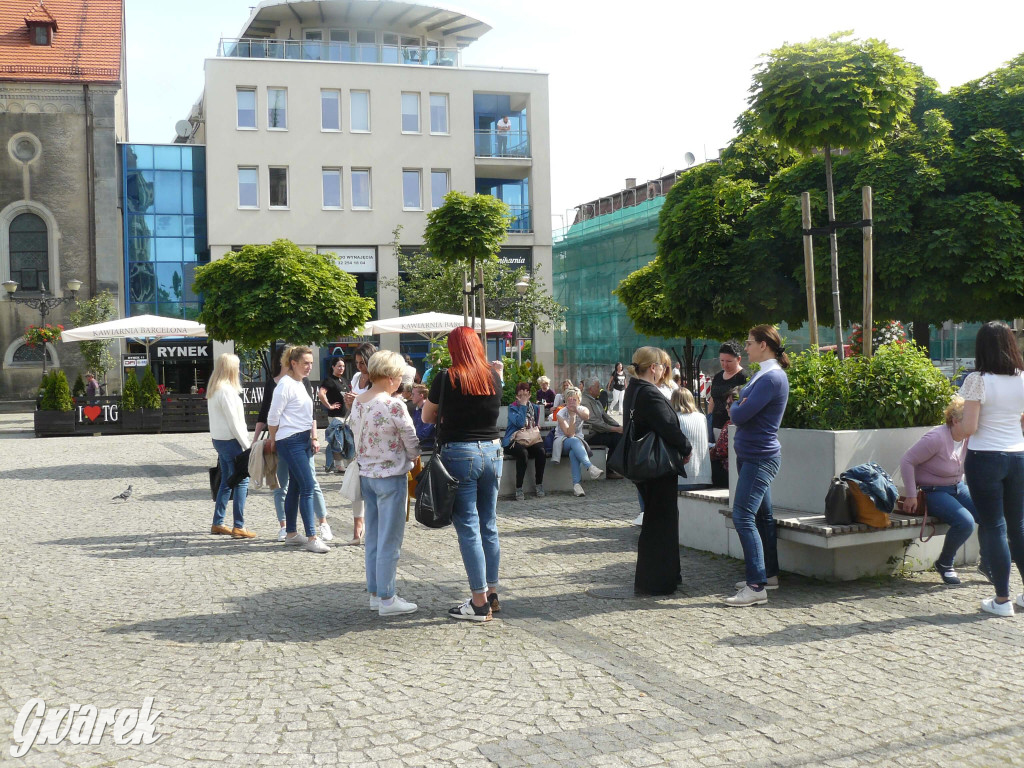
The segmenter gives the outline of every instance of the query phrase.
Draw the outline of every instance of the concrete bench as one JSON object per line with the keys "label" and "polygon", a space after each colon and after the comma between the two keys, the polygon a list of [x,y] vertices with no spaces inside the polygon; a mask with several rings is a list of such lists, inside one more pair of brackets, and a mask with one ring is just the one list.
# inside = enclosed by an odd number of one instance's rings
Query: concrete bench
{"label": "concrete bench", "polygon": [[[545,466],[544,487],[546,492],[572,492],[572,484],[570,460],[564,451],[560,463],[554,463],[549,456]],[[503,467],[499,493],[502,496],[514,497],[515,487],[515,459],[506,455]],[[605,446],[592,446],[593,454],[590,462],[605,471],[608,452]],[[532,459],[528,463],[523,486],[524,493],[531,494],[535,492],[534,468]],[[602,482],[607,478],[605,473],[596,481],[586,476],[582,483],[585,491],[589,483]]]}

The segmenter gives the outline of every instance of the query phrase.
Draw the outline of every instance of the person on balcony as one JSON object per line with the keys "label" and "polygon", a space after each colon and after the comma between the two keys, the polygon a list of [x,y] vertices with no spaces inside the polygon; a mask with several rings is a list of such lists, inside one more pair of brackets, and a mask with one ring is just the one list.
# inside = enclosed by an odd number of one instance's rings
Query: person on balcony
{"label": "person on balcony", "polygon": [[507,155],[508,140],[511,130],[511,124],[508,116],[503,116],[496,124],[497,156],[502,157]]}

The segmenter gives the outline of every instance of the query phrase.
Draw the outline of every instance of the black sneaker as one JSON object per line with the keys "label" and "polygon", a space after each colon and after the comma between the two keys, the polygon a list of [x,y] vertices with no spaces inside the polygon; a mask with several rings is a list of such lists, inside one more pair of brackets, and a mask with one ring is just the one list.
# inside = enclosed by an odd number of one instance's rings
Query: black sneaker
{"label": "black sneaker", "polygon": [[452,619],[467,620],[481,622],[490,621],[492,618],[492,612],[489,603],[479,607],[474,605],[471,599],[449,610],[448,614]]}
{"label": "black sneaker", "polygon": [[492,614],[501,612],[501,606],[498,597],[497,593],[492,593],[488,595],[488,603],[490,607]]}
{"label": "black sneaker", "polygon": [[950,585],[960,585],[961,581],[958,576],[953,566],[943,566],[937,560],[934,564],[934,569],[938,572],[945,584]]}
{"label": "black sneaker", "polygon": [[979,559],[979,562],[977,568],[977,572],[985,578],[991,585],[995,586],[991,573],[988,568],[987,564],[983,560]]}

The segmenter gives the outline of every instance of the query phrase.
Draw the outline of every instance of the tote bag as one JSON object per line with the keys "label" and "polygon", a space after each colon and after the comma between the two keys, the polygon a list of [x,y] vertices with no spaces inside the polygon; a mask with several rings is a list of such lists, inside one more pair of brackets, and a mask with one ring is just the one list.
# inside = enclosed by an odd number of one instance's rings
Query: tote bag
{"label": "tote bag", "polygon": [[[440,440],[435,445],[434,451],[419,476],[416,494],[415,517],[418,522],[429,528],[441,528],[451,524],[458,482],[448,471],[440,456],[443,444]],[[438,407],[438,421],[443,411],[444,394],[447,383],[447,371],[441,371],[439,375],[443,376]]]}

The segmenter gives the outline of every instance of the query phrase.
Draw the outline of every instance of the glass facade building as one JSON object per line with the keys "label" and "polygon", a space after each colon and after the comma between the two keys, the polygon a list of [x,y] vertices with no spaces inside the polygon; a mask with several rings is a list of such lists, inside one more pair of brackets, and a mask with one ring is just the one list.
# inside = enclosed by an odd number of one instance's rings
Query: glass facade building
{"label": "glass facade building", "polygon": [[123,144],[121,148],[123,204],[126,311],[128,315],[150,314],[196,320],[203,300],[192,291],[195,266],[210,262],[210,253],[207,238],[206,185],[206,147],[193,145],[167,145]]}

